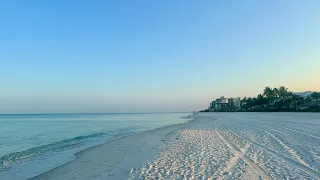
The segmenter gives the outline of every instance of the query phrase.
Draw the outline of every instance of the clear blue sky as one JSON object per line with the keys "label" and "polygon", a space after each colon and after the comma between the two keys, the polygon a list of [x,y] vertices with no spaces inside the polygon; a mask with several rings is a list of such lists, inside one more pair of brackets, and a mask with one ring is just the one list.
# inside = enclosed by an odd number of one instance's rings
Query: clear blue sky
{"label": "clear blue sky", "polygon": [[48,1],[1,1],[0,13],[0,113],[36,113],[59,112],[145,112],[198,110],[205,108],[211,100],[219,96],[255,96],[266,86],[276,86],[285,85],[292,91],[320,90],[320,0],[276,0],[262,1],[252,0],[242,1],[230,0],[216,1],[210,0],[196,1],[192,0],[176,1],[169,0],[157,1],[144,0],[132,1],[114,1],[110,0],[88,1],[75,0],[71,1],[60,0]]}

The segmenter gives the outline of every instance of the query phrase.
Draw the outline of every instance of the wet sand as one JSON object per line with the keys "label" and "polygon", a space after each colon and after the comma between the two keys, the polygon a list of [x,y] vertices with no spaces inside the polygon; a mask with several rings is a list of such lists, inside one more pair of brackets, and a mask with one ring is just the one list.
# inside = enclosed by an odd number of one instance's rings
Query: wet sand
{"label": "wet sand", "polygon": [[35,180],[51,179],[49,180],[90,179],[196,179],[296,179],[320,179],[320,114],[306,113],[197,113],[191,122],[169,126],[122,138],[88,150],[79,154],[76,160],[34,178]]}
{"label": "wet sand", "polygon": [[[127,179],[131,169],[137,168],[141,165],[155,158],[161,151],[165,150],[166,146],[165,142],[167,137],[173,132],[186,126],[192,122],[177,124],[160,128],[129,136],[120,138],[99,146],[91,148],[77,154],[77,158],[73,161],[58,167],[48,172],[38,175],[30,180],[68,180],[75,179],[79,180],[96,179]],[[189,116],[191,119],[193,116]]]}

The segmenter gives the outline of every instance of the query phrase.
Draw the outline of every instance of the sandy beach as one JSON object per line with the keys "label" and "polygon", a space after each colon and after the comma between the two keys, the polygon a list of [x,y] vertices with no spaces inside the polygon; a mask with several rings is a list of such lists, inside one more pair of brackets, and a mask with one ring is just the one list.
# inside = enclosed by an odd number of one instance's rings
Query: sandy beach
{"label": "sandy beach", "polygon": [[193,116],[193,120],[187,123],[169,126],[118,139],[105,144],[87,150],[78,154],[76,160],[31,179],[34,180],[105,179],[320,179],[320,114],[282,113],[198,113]]}
{"label": "sandy beach", "polygon": [[[81,179],[85,180],[90,179],[127,179],[132,168],[138,167],[156,157],[160,152],[165,150],[166,146],[166,138],[168,137],[177,130],[185,127],[193,121],[187,123],[177,124],[129,136],[118,139],[96,147],[91,148],[77,154],[76,160],[56,168],[50,171],[35,177],[31,180],[41,180],[45,179],[50,180],[56,179],[58,180]],[[194,118],[192,115],[187,118]]]}

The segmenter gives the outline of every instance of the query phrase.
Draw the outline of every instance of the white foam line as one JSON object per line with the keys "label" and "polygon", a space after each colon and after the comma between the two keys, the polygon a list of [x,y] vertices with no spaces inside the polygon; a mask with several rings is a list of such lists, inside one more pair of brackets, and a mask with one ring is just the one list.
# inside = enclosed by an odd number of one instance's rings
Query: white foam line
{"label": "white foam line", "polygon": [[216,130],[216,133],[219,137],[234,153],[237,156],[244,160],[254,171],[264,179],[266,179],[267,180],[271,178],[265,173],[261,167],[254,163],[251,159],[247,157],[243,154],[242,153],[239,149],[229,142],[220,132]]}

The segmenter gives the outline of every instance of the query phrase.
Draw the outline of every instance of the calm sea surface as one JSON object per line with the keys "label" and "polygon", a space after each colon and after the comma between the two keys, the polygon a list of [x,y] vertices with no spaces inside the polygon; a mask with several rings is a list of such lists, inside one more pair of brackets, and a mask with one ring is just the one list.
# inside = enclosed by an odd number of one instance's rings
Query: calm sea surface
{"label": "calm sea surface", "polygon": [[113,139],[143,131],[149,130],[168,125],[186,122],[189,120],[183,118],[191,113],[170,113],[166,114],[55,114],[21,115],[0,115],[0,180],[12,179],[17,180],[30,178],[74,159],[74,154],[90,147],[101,144]]}

